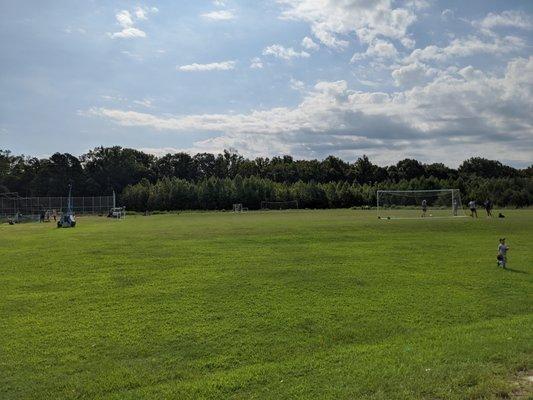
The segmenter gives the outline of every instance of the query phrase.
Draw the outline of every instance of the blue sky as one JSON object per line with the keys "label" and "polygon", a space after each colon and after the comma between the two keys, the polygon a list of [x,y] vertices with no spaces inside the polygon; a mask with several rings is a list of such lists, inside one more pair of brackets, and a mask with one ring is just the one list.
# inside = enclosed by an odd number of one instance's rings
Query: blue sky
{"label": "blue sky", "polygon": [[408,157],[454,165],[471,156],[484,156],[522,167],[533,163],[533,1],[360,0],[168,1],[59,1],[0,1],[0,148],[43,157],[57,151],[80,154],[96,146],[121,145],[160,154],[177,151],[216,152],[231,148],[249,157],[289,154],[299,158],[322,158],[332,153],[350,161],[366,153],[376,163],[386,164]]}

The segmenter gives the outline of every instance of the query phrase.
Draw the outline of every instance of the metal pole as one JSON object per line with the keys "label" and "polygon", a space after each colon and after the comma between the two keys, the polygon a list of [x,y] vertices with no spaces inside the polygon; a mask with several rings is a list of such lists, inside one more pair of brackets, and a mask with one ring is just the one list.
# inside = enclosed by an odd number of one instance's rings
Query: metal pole
{"label": "metal pole", "polygon": [[452,190],[452,215],[456,216],[454,215],[456,214],[455,210],[455,201],[454,194],[455,190],[453,188]]}
{"label": "metal pole", "polygon": [[380,192],[378,189],[376,198],[377,214],[378,219],[379,217],[379,198]]}

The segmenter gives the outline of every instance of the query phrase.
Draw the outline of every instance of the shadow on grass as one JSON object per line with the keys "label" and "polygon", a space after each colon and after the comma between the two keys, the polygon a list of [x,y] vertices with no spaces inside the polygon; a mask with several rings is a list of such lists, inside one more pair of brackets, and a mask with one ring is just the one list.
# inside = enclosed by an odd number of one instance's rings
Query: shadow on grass
{"label": "shadow on grass", "polygon": [[520,270],[509,268],[505,268],[505,271],[507,271],[515,273],[525,274],[529,274],[528,272]]}

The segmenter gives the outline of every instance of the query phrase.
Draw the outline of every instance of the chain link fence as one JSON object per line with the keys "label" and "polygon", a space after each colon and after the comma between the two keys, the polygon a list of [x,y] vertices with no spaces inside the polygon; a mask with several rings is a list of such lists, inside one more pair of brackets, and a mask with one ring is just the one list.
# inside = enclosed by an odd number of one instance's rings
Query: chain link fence
{"label": "chain link fence", "polygon": [[[20,214],[29,216],[38,215],[43,213],[56,211],[58,213],[66,211],[68,206],[68,197],[22,197],[14,195],[0,195],[0,217],[8,217]],[[114,196],[91,196],[89,197],[72,197],[72,208],[74,213],[78,215],[83,214],[107,214],[114,206]]]}

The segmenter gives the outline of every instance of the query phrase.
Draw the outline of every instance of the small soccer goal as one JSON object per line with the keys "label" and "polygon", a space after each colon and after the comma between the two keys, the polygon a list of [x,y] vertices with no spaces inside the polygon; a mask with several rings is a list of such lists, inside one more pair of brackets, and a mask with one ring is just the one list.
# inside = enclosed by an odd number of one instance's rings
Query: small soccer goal
{"label": "small soccer goal", "polygon": [[381,219],[407,219],[430,218],[444,218],[465,217],[466,215],[461,200],[460,190],[456,189],[442,189],[438,190],[378,190],[376,194],[377,200],[377,216]]}
{"label": "small soccer goal", "polygon": [[261,210],[279,210],[294,209],[298,209],[298,201],[296,200],[292,200],[290,201],[262,201],[261,204]]}
{"label": "small soccer goal", "polygon": [[120,219],[124,219],[126,216],[126,208],[124,207],[115,207],[111,208],[108,214],[108,217],[111,218]]}
{"label": "small soccer goal", "polygon": [[243,207],[242,203],[236,203],[234,204],[233,205],[233,212],[240,213],[248,211],[248,209],[247,207]]}

